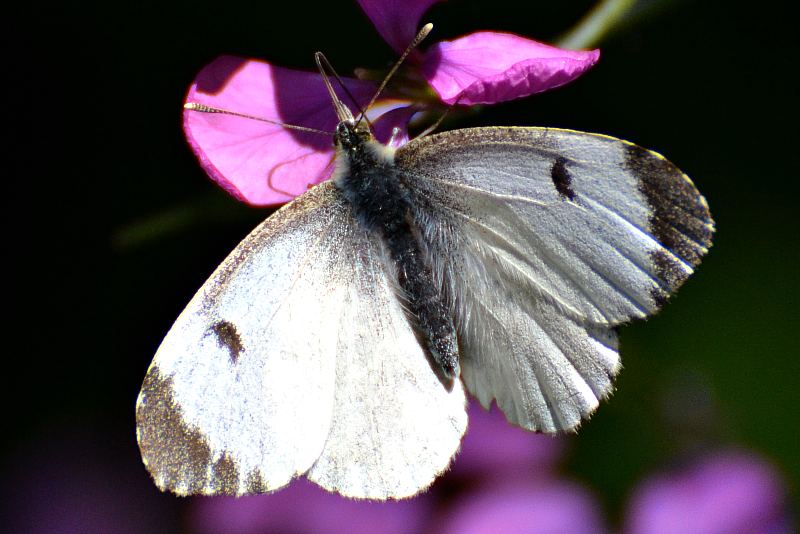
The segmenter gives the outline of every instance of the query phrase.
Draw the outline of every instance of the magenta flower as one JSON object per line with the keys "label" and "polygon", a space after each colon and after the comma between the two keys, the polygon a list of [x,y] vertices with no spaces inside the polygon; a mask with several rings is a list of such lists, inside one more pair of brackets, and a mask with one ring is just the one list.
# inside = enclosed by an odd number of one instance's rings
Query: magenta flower
{"label": "magenta flower", "polygon": [[633,534],[645,533],[649,534],[668,533],[672,534],[761,533],[780,534],[794,531],[787,512],[786,490],[780,476],[771,465],[750,453],[731,451],[713,454],[680,469],[652,477],[644,482],[633,494],[629,508],[626,532]]}
{"label": "magenta flower", "polygon": [[[375,125],[378,139],[388,141],[393,127],[399,128],[398,144],[407,140],[406,127],[413,114],[444,104],[474,105],[495,103],[523,97],[568,83],[578,77],[597,61],[600,52],[563,50],[511,34],[481,31],[447,42],[436,43],[423,52],[416,52],[407,59],[406,75],[398,76],[395,86],[389,86],[368,115]],[[184,128],[189,144],[212,179],[238,199],[253,205],[267,206],[284,203],[331,176],[333,152],[330,137],[287,129],[275,124],[237,116],[184,110]],[[277,67],[263,61],[222,56],[202,69],[188,91],[186,102],[201,104],[259,118],[332,132],[337,120],[319,74]],[[413,40],[423,14],[436,0],[358,0],[380,34],[399,53]],[[345,84],[361,106],[366,105],[377,88],[375,81],[346,78]],[[434,91],[399,85],[415,79],[424,80]]]}
{"label": "magenta flower", "polygon": [[380,502],[360,501],[349,499],[327,492],[306,480],[295,480],[287,487],[273,494],[240,498],[224,497],[200,498],[194,499],[190,517],[190,528],[191,532],[220,534],[231,533],[241,534],[271,532],[282,532],[342,534],[356,532],[380,532],[390,534],[400,534],[408,532],[423,532],[422,527],[432,505],[432,501],[424,495],[411,500]]}
{"label": "magenta flower", "polygon": [[489,534],[494,533],[517,534],[531,533],[554,534],[562,533],[583,534],[600,534],[607,531],[600,507],[590,492],[581,485],[563,480],[554,479],[544,485],[521,481],[489,487],[462,497],[444,512],[432,531],[448,534]]}
{"label": "magenta flower", "polygon": [[469,416],[470,424],[450,473],[446,474],[441,482],[457,481],[451,486],[463,489],[429,522],[429,532],[485,534],[500,532],[512,534],[532,532],[551,533],[601,533],[606,531],[602,510],[589,490],[580,484],[564,480],[557,471],[558,463],[566,447],[567,438],[534,434],[508,424],[503,414],[494,405],[488,413],[474,400],[470,405]]}
{"label": "magenta flower", "polygon": [[456,457],[451,470],[446,476],[469,479],[479,479],[482,485],[494,480],[507,481],[511,479],[547,480],[555,476],[557,465],[566,447],[567,438],[533,433],[508,424],[504,414],[494,405],[489,412],[482,408],[478,402],[473,400],[469,406],[469,426],[462,442],[461,449]]}
{"label": "magenta flower", "polygon": [[[285,202],[305,191],[307,184],[316,184],[331,173],[333,155],[328,137],[287,129],[275,124],[234,116],[184,110],[184,128],[188,142],[211,178],[237,199],[256,205],[267,205]],[[327,91],[319,74],[276,67],[265,62],[222,55],[202,69],[189,89],[186,101],[213,106],[244,114],[317,129],[330,130],[335,126],[335,117],[332,113]],[[362,105],[368,101],[375,89],[373,83],[347,79],[348,88]]]}
{"label": "magenta flower", "polygon": [[89,428],[70,422],[69,427],[55,426],[46,427],[4,461],[0,486],[0,513],[2,530],[6,532],[37,534],[61,533],[66,534],[98,533],[127,534],[174,532],[179,527],[174,498],[158,493],[141,465],[138,452],[128,433],[118,435]]}

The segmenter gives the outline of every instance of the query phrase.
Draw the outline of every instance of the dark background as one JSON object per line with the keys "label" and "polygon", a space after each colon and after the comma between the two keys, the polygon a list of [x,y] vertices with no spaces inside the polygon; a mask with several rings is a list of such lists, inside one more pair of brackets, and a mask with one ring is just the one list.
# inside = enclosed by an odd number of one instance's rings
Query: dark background
{"label": "dark background", "polygon": [[[4,225],[6,229],[4,298],[8,312],[4,339],[2,477],[4,496],[28,477],[27,467],[37,451],[49,458],[48,471],[76,458],[89,471],[96,462],[118,466],[125,474],[120,483],[149,485],[135,445],[134,404],[141,381],[160,340],[189,298],[237,242],[269,212],[243,206],[209,182],[184,142],[179,120],[184,92],[199,69],[221,52],[258,57],[290,68],[312,68],[314,51],[322,49],[342,74],[358,66],[383,67],[395,57],[354,2],[242,2],[143,2],[72,6],[39,4],[6,14],[4,69],[6,160]],[[795,121],[798,89],[793,77],[800,54],[795,22],[778,2],[724,2],[666,0],[646,2],[601,44],[601,62],[575,84],[543,95],[490,108],[457,126],[498,124],[559,126],[614,135],[662,152],[691,176],[709,201],[718,229],[713,249],[695,276],[659,317],[623,329],[622,338],[623,369],[616,392],[575,440],[565,469],[597,492],[611,518],[617,517],[632,485],[646,473],[697,447],[732,444],[756,450],[779,467],[793,493],[800,481],[798,364],[798,138]],[[506,30],[547,41],[570,27],[593,2],[454,1],[434,7],[426,18],[436,25],[431,41],[484,29]],[[175,500],[152,489],[151,504],[174,518]]]}

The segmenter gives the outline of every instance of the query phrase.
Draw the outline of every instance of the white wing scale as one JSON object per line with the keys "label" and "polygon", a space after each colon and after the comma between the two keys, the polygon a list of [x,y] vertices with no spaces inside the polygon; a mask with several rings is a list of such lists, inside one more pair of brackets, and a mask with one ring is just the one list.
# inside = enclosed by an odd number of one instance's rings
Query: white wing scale
{"label": "white wing scale", "polygon": [[[327,489],[349,496],[385,499],[412,496],[432,483],[436,475],[443,471],[455,453],[466,427],[465,398],[460,380],[446,387],[439,381],[409,324],[388,278],[373,267],[384,264],[379,258],[385,256],[379,245],[371,243],[358,249],[369,257],[356,261],[350,258],[351,278],[359,284],[351,286],[341,320],[338,352],[346,364],[338,365],[334,422],[325,449],[309,473],[309,478]],[[369,242],[366,234],[361,233],[364,246]]]}
{"label": "white wing scale", "polygon": [[322,486],[353,497],[374,498],[402,497],[418,492],[444,470],[457,449],[466,426],[465,399],[459,382],[448,391],[435,377],[393,294],[379,245],[358,228],[335,188],[330,183],[317,187],[269,218],[238,246],[192,300],[164,340],[147,375],[137,406],[137,432],[144,460],[160,488],[183,494],[249,494],[275,490],[303,472]]}
{"label": "white wing scale", "polygon": [[462,373],[466,386],[486,407],[494,398],[509,420],[526,428],[551,432],[575,428],[611,390],[612,380],[620,366],[613,326],[654,313],[668,296],[689,276],[709,245],[713,226],[705,201],[686,176],[659,155],[610,137],[568,131],[537,128],[479,128],[453,131],[413,141],[396,152],[396,162],[418,204],[417,221],[423,232],[437,279],[452,300],[459,327]]}

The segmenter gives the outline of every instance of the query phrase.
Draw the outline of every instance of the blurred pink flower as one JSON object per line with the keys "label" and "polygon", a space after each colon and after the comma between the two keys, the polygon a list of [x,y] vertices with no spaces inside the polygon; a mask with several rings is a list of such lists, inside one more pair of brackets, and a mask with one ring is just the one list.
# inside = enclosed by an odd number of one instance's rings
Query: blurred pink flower
{"label": "blurred pink flower", "polygon": [[[184,129],[190,146],[211,178],[238,199],[250,204],[264,206],[284,203],[331,176],[333,149],[329,138],[243,117],[184,110]],[[598,60],[599,51],[567,51],[509,34],[483,31],[447,42],[436,43],[424,52],[417,51],[409,57],[407,67],[428,82],[443,103],[467,105],[496,103],[526,96],[562,85],[578,77]],[[332,131],[337,121],[319,74],[275,67],[263,61],[223,56],[202,69],[188,91],[186,102],[201,104],[284,123]],[[402,51],[413,39],[423,14],[437,0],[358,0],[361,6],[379,32],[395,50]],[[379,140],[387,142],[393,127],[400,129],[399,144],[407,140],[406,127],[413,114],[431,105],[420,95],[412,100],[389,88],[369,113]],[[345,78],[345,84],[361,107],[366,105],[377,87],[374,82]]]}
{"label": "blurred pink flower", "polygon": [[786,490],[780,477],[774,468],[762,459],[750,453],[735,451],[726,451],[707,456],[677,470],[653,476],[643,482],[634,492],[630,502],[625,532],[632,534],[689,534],[760,533],[779,534],[793,531],[786,507]]}
{"label": "blurred pink flower", "polygon": [[67,534],[98,533],[116,534],[163,533],[176,532],[179,523],[175,497],[157,491],[141,463],[139,453],[129,431],[118,435],[106,430],[86,429],[71,423],[69,427],[48,427],[4,461],[3,477],[0,481],[0,530],[12,533],[44,534],[57,533]]}
{"label": "blurred pink flower", "polygon": [[512,478],[547,480],[553,476],[566,444],[566,438],[562,436],[557,437],[529,432],[509,424],[502,412],[493,405],[490,411],[483,409],[478,402],[473,400],[469,407],[469,425],[460,450],[447,477],[454,477],[508,480]]}
{"label": "blurred pink flower", "polygon": [[445,511],[433,531],[445,534],[489,534],[493,533],[516,534],[532,533],[551,534],[569,533],[574,534],[598,534],[606,531],[601,508],[587,489],[575,483],[554,479],[546,484],[538,484],[522,481],[494,486],[463,496]]}
{"label": "blurred pink flower", "polygon": [[428,525],[431,532],[479,534],[501,532],[510,534],[534,532],[549,533],[601,533],[606,531],[601,509],[590,492],[582,485],[564,480],[556,470],[566,448],[568,438],[563,436],[555,437],[532,433],[509,424],[495,405],[488,411],[484,410],[477,401],[472,401],[469,408],[470,423],[459,453],[456,457],[451,471],[444,476],[442,482],[457,490],[447,507],[441,508]]}
{"label": "blurred pink flower", "polygon": [[[500,410],[484,411],[476,401],[470,407],[470,427],[452,468],[426,492],[407,500],[383,502],[356,501],[327,492],[305,479],[298,479],[273,494],[241,498],[194,498],[189,519],[191,530],[196,532],[237,533],[288,531],[302,533],[324,532],[328,533],[371,532],[394,533],[439,532],[443,524],[454,525],[454,510],[461,510],[462,503],[477,503],[479,509],[491,515],[497,512],[497,504],[486,495],[493,494],[509,499],[508,504],[516,515],[512,518],[495,519],[498,525],[509,525],[516,521],[528,521],[531,511],[541,517],[533,525],[573,526],[602,524],[595,518],[595,507],[588,494],[582,487],[558,479],[555,471],[564,443],[562,439],[534,434],[509,425]],[[440,508],[444,495],[451,495],[446,508]],[[476,524],[489,526],[489,517]],[[543,514],[539,506],[546,506],[549,511]],[[591,531],[574,528],[576,532]],[[537,506],[530,502],[536,498]]]}
{"label": "blurred pink flower", "polygon": [[421,532],[423,523],[427,517],[432,504],[430,498],[425,495],[409,500],[381,502],[352,500],[335,494],[329,493],[304,479],[294,481],[287,487],[272,494],[238,498],[227,497],[195,498],[192,504],[190,519],[191,532],[220,534],[231,533],[241,534],[275,532],[346,534],[357,532],[379,532],[389,534],[400,534],[410,532]]}

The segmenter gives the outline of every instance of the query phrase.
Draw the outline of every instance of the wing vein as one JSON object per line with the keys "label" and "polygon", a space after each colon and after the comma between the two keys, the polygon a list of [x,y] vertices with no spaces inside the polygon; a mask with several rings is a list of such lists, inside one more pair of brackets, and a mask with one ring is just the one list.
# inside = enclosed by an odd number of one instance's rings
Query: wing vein
{"label": "wing vein", "polygon": [[[540,375],[540,369],[535,365],[530,365],[530,361],[520,361],[520,355],[518,349],[513,343],[514,338],[509,331],[508,328],[490,307],[488,307],[484,299],[478,297],[472,287],[468,287],[464,290],[473,296],[472,301],[482,308],[489,317],[494,320],[497,325],[505,334],[510,345],[515,364],[515,369],[531,369],[544,402],[554,426],[559,422],[558,414],[554,411],[552,406],[548,401],[548,396],[545,392],[543,379]],[[545,429],[546,425],[541,420],[537,420],[538,411],[533,407],[534,403],[527,393],[527,389],[519,378],[527,373],[513,373],[518,386],[515,390],[519,392],[525,413],[520,413],[520,409],[515,402],[511,403],[515,412],[515,419],[520,422],[533,418],[539,429]],[[504,379],[508,380],[507,373],[502,372]],[[496,399],[496,394],[491,396]]]}
{"label": "wing vein", "polygon": [[[411,173],[409,171],[408,175],[422,182],[426,181],[437,182],[446,185],[455,189],[460,189],[472,192],[482,196],[487,196],[494,199],[512,200],[516,200],[531,204],[538,206],[546,206],[550,204],[533,198],[517,195],[500,194],[456,181],[443,179],[439,177],[431,176],[427,176]],[[496,170],[492,171],[505,174],[518,178],[527,178],[520,175]]]}
{"label": "wing vein", "polygon": [[[525,257],[518,253],[518,249],[502,234],[493,228],[461,211],[445,205],[440,205],[438,209],[443,209],[463,220],[483,233],[493,236],[499,251],[503,251],[510,256],[517,259],[532,269],[536,269]],[[559,266],[557,259],[552,256],[547,249],[541,246],[541,241],[533,245],[542,254],[538,257],[554,271],[564,273],[573,285],[580,290],[596,309],[600,310],[608,320],[607,313],[603,310],[595,296],[589,293],[584,286],[577,281],[569,270]],[[546,295],[561,306],[580,316],[584,315],[561,299],[557,295],[543,287],[540,282],[511,262],[506,261],[501,264],[507,267],[512,267],[533,285],[542,295]],[[433,200],[428,191],[419,190],[429,201]],[[519,216],[512,211],[515,216],[519,223]],[[532,232],[528,237],[533,238]]]}

